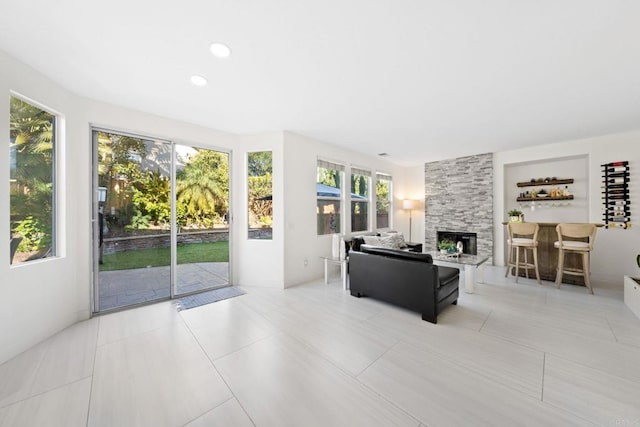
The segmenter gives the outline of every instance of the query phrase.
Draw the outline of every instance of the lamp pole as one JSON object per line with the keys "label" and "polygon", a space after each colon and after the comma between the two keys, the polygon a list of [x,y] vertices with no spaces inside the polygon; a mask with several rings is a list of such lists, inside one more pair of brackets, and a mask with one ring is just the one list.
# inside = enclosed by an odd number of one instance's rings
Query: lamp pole
{"label": "lamp pole", "polygon": [[410,221],[409,240],[411,243],[412,239],[412,210],[414,207],[414,200],[406,199],[402,201],[403,209],[408,210],[409,210],[410,214]]}

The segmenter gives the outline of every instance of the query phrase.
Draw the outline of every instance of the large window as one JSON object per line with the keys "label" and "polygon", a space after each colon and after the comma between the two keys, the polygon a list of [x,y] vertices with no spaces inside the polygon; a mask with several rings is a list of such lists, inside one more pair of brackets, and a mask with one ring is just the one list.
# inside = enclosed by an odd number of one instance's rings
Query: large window
{"label": "large window", "polygon": [[248,152],[247,159],[248,189],[248,235],[249,239],[272,239],[273,206],[272,199],[272,151]]}
{"label": "large window", "polygon": [[351,232],[367,231],[369,228],[369,204],[371,193],[370,194],[371,172],[369,171],[352,167],[351,170]]}
{"label": "large window", "polygon": [[322,160],[318,160],[317,169],[317,181],[316,185],[317,201],[317,229],[318,235],[341,233],[342,185],[344,166]]}
{"label": "large window", "polygon": [[10,99],[10,156],[9,160],[10,180],[10,264],[17,264],[56,255],[56,242],[55,221],[56,217],[55,192],[56,115],[44,110],[13,95]]}
{"label": "large window", "polygon": [[390,227],[390,215],[392,204],[392,179],[390,175],[378,173],[376,176],[376,227],[379,229]]}

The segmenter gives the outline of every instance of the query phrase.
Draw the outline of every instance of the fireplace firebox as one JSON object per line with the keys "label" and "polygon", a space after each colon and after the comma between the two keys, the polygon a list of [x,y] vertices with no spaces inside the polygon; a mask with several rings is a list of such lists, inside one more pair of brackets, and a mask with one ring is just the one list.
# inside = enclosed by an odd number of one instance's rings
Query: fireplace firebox
{"label": "fireplace firebox", "polygon": [[463,254],[477,255],[477,234],[475,233],[462,232],[442,231],[437,231],[437,242],[446,239],[450,240],[454,242],[462,242],[463,246]]}

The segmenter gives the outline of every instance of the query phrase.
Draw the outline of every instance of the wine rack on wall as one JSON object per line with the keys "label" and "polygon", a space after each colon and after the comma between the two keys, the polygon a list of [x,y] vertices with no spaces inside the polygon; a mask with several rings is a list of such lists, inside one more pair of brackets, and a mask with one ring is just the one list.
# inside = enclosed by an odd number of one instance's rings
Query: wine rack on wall
{"label": "wine rack on wall", "polygon": [[602,165],[602,196],[604,207],[604,218],[605,228],[616,228],[627,229],[631,227],[631,213],[629,191],[630,176],[629,169],[629,162],[624,161],[609,163]]}

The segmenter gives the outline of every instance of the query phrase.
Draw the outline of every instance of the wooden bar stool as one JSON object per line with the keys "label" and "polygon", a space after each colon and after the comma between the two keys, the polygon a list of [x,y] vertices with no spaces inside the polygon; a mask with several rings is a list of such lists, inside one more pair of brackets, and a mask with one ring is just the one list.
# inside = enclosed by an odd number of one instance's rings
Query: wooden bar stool
{"label": "wooden bar stool", "polygon": [[[596,225],[592,224],[581,224],[561,223],[556,226],[556,230],[558,235],[558,241],[554,242],[554,247],[559,250],[558,268],[556,279],[556,284],[559,289],[562,282],[563,274],[576,275],[580,275],[584,277],[585,284],[592,295],[593,291],[590,280],[590,253],[593,249],[594,242],[597,229]],[[565,253],[577,253],[582,255],[582,269],[565,268]],[[587,241],[565,240],[564,237],[575,239],[587,239]]]}
{"label": "wooden bar stool", "polygon": [[[508,252],[507,269],[505,275],[507,277],[511,268],[515,267],[515,282],[517,283],[519,275],[519,268],[525,268],[526,277],[529,278],[528,270],[534,268],[536,274],[537,282],[541,284],[538,266],[538,259],[537,254],[539,225],[536,223],[523,223],[511,222],[507,224],[508,238]],[[533,252],[533,263],[528,262],[527,253],[528,248]],[[520,262],[520,248],[522,248],[524,253],[524,262]],[[515,249],[515,262],[513,259],[513,252]],[[523,236],[532,236],[530,237],[521,237]]]}

